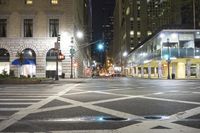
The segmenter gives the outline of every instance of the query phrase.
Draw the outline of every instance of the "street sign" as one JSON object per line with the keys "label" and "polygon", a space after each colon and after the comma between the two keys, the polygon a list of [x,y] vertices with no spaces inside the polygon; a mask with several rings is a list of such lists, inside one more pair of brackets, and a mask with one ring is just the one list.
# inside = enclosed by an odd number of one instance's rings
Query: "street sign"
{"label": "street sign", "polygon": [[59,42],[55,42],[55,44],[54,48],[59,50],[60,48],[60,43]]}
{"label": "street sign", "polygon": [[70,54],[73,55],[75,54],[75,49],[71,48],[70,50]]}

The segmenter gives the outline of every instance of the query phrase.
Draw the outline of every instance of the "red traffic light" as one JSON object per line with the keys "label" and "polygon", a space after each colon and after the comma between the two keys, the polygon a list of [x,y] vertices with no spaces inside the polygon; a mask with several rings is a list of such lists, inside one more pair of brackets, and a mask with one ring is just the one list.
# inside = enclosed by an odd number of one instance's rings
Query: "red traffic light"
{"label": "red traffic light", "polygon": [[58,59],[59,57],[59,60],[64,60],[65,58],[64,54],[61,53],[61,50],[59,53]]}

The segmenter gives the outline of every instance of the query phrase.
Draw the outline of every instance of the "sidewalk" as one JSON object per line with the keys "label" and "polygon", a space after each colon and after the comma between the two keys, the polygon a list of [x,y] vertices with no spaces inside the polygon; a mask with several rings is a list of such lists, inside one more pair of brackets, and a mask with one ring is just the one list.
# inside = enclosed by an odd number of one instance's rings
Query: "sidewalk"
{"label": "sidewalk", "polygon": [[65,79],[59,78],[59,80],[50,79],[49,81],[45,81],[42,83],[47,83],[56,84],[60,84],[73,83],[86,83],[84,82],[90,78],[78,78],[74,79],[66,78]]}

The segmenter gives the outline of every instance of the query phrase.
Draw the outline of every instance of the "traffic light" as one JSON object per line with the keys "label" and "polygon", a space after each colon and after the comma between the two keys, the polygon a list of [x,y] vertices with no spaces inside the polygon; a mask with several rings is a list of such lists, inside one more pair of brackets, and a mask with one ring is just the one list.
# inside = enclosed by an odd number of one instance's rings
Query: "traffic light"
{"label": "traffic light", "polygon": [[59,57],[58,55],[59,59],[60,60],[64,60],[65,58],[64,53],[63,55],[61,51],[59,51]]}
{"label": "traffic light", "polygon": [[60,42],[60,34],[58,34],[57,38],[57,42]]}

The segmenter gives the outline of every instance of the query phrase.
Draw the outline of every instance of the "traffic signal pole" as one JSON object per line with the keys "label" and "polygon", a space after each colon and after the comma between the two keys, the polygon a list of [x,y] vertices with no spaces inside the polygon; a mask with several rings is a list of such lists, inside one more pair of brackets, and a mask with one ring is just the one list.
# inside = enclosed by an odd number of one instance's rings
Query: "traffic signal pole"
{"label": "traffic signal pole", "polygon": [[60,41],[60,35],[57,36],[57,41],[56,46],[57,44],[56,49],[56,69],[55,80],[59,80],[58,66],[58,60],[60,45],[59,47],[60,43],[59,45]]}

